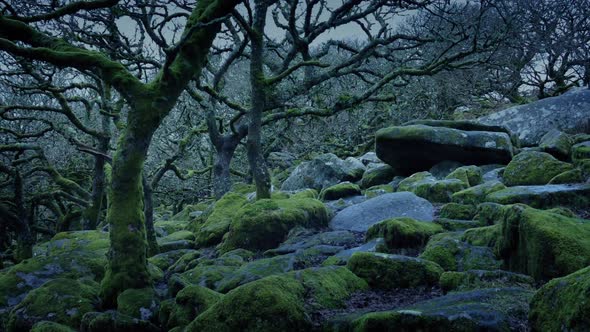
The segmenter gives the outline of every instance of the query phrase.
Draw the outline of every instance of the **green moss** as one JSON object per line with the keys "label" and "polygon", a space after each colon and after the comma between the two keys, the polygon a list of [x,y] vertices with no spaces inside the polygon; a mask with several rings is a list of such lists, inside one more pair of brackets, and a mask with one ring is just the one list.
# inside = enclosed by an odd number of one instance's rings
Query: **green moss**
{"label": "green moss", "polygon": [[534,285],[534,281],[530,276],[499,270],[488,271],[482,270],[472,270],[464,272],[445,272],[441,275],[439,283],[441,288],[446,292],[453,291],[461,291],[485,288],[492,288],[515,287],[532,289]]}
{"label": "green moss", "polygon": [[63,278],[52,280],[33,290],[24,298],[22,302],[11,311],[7,330],[10,332],[15,331],[29,331],[35,323],[49,318],[54,322],[66,325],[73,328],[77,328],[80,324],[82,317],[85,313],[93,311],[99,302],[98,293],[98,285],[95,281],[85,280],[79,281]]}
{"label": "green moss", "polygon": [[552,178],[549,182],[549,184],[558,184],[575,183],[579,183],[584,182],[584,177],[583,179],[582,171],[579,169],[574,169],[559,174]]}
{"label": "green moss", "polygon": [[536,331],[586,331],[590,330],[590,301],[588,301],[588,295],[590,292],[590,267],[587,267],[565,277],[554,279],[545,284],[534,296],[531,302],[530,307],[529,319],[532,329]]}
{"label": "green moss", "polygon": [[196,285],[191,286],[187,286],[179,292],[170,308],[170,312],[167,318],[161,320],[169,330],[175,327],[183,327],[191,323],[197,316],[211,307],[222,299],[223,295],[204,287]]}
{"label": "green moss", "polygon": [[314,189],[305,189],[300,191],[299,191],[291,195],[290,198],[297,199],[306,198],[310,198],[317,199],[319,196],[318,192]]}
{"label": "green moss", "polygon": [[324,227],[328,222],[328,213],[323,203],[314,199],[273,199],[262,199],[241,208],[230,226],[230,230],[220,248],[223,253],[238,248],[253,250],[263,250],[275,247],[284,240],[290,230],[296,226],[301,226],[309,228],[315,228]]}
{"label": "green moss", "polygon": [[567,217],[563,215],[535,209],[522,205],[513,205],[506,213],[501,226],[501,236],[496,247],[498,255],[504,259],[507,268],[513,271],[529,274],[537,280],[547,280],[574,272],[590,264],[590,221]]}
{"label": "green moss", "polygon": [[348,261],[347,266],[354,274],[366,280],[371,287],[383,289],[389,289],[415,287],[423,285],[430,286],[437,284],[440,275],[444,270],[437,264],[426,260],[405,256],[358,252],[354,254]]}
{"label": "green moss", "polygon": [[554,177],[562,173],[574,169],[571,164],[559,161],[548,153],[532,151],[526,151],[519,154],[507,165],[504,171],[503,176],[504,183],[508,186],[525,185],[545,185]]}
{"label": "green moss", "polygon": [[148,263],[156,266],[160,269],[165,271],[173,265],[179,260],[186,254],[196,253],[197,257],[198,257],[200,253],[194,250],[190,249],[181,249],[174,251],[170,251],[153,256],[148,259]]}
{"label": "green moss", "polygon": [[74,332],[75,330],[65,325],[49,321],[43,321],[36,323],[31,330],[31,332]]}
{"label": "green moss", "polygon": [[460,251],[456,238],[459,237],[453,233],[441,233],[432,237],[428,243],[424,251],[420,256],[421,258],[432,261],[438,264],[446,271],[452,270],[457,270],[458,266],[456,256]]}
{"label": "green moss", "polygon": [[155,293],[152,288],[146,288],[142,289],[127,289],[120,294],[117,299],[117,310],[121,313],[128,316],[138,318],[144,320],[149,320],[155,316],[155,311],[158,305],[158,301]]}
{"label": "green moss", "polygon": [[197,245],[202,246],[210,246],[221,242],[223,236],[229,229],[230,225],[237,215],[240,208],[246,204],[247,200],[244,195],[231,192],[226,194],[216,202],[211,213],[202,225],[198,225],[195,232]]}
{"label": "green moss", "polygon": [[467,188],[469,186],[464,182],[457,179],[436,180],[429,172],[418,172],[400,182],[397,191],[409,191],[415,193],[415,194],[432,202],[439,202],[443,203],[450,202],[452,194],[458,192]]}
{"label": "green moss", "polygon": [[442,232],[443,230],[441,226],[435,223],[418,221],[411,218],[403,217],[383,221],[370,227],[366,234],[367,240],[378,238],[383,238],[388,249],[411,248],[420,248],[424,246],[432,235]]}
{"label": "green moss", "polygon": [[122,314],[117,311],[108,311],[104,312],[90,312],[84,315],[81,325],[80,330],[88,332],[101,332],[105,331],[112,332],[132,332],[136,331],[147,332],[159,332],[162,330],[148,321],[142,320]]}
{"label": "green moss", "polygon": [[162,229],[167,234],[171,234],[175,232],[185,230],[189,225],[190,224],[188,220],[166,220],[164,221],[158,221],[154,223],[154,227],[157,229]]}
{"label": "green moss", "polygon": [[489,202],[490,203],[483,203],[478,205],[477,208],[476,219],[484,225],[492,225],[501,223],[507,210],[507,207],[503,205]]}
{"label": "green moss", "polygon": [[453,219],[443,218],[437,218],[434,222],[442,227],[446,231],[460,231],[476,227],[480,227],[482,225],[478,221],[472,220]]}
{"label": "green moss", "polygon": [[229,292],[223,299],[198,316],[192,323],[187,326],[186,331],[200,331],[204,332],[211,331],[233,331],[237,330],[246,331],[309,331],[311,325],[305,312],[303,300],[305,289],[301,283],[289,276],[271,276],[245,285]]}
{"label": "green moss", "polygon": [[336,185],[323,189],[320,194],[320,199],[325,200],[335,200],[346,197],[351,196],[360,195],[361,193],[360,187],[358,185],[347,182],[343,182]]}
{"label": "green moss", "polygon": [[191,231],[185,230],[181,230],[168,235],[164,237],[158,239],[158,242],[162,244],[165,243],[177,241],[187,240],[188,241],[193,241],[195,240],[195,236]]}
{"label": "green moss", "polygon": [[494,247],[501,234],[501,225],[497,224],[499,225],[494,225],[469,229],[464,232],[461,239],[471,245],[478,246]]}
{"label": "green moss", "polygon": [[237,269],[231,274],[220,281],[215,288],[218,292],[226,293],[231,290],[246,283],[272,275],[279,274],[289,271],[293,268],[293,259],[292,255],[282,255],[269,258],[258,259],[245,264]]}
{"label": "green moss", "polygon": [[590,159],[590,141],[585,141],[587,142],[582,142],[577,144],[573,146],[571,150],[572,154],[572,158],[575,163],[577,163],[582,160],[586,159]]}
{"label": "green moss", "polygon": [[461,204],[455,203],[449,203],[444,205],[441,209],[439,217],[443,218],[465,220],[469,220],[473,219],[476,213],[476,207],[472,205]]}
{"label": "green moss", "polygon": [[388,165],[381,165],[381,166],[370,168],[363,173],[361,180],[361,188],[367,188],[378,185],[390,183],[397,174],[395,169]]}
{"label": "green moss", "polygon": [[446,179],[457,179],[462,181],[470,187],[475,186],[481,184],[483,180],[482,175],[482,171],[479,167],[471,165],[473,166],[462,166],[456,169],[447,176],[446,175]]}
{"label": "green moss", "polygon": [[504,184],[498,181],[491,181],[459,191],[455,193],[451,196],[451,201],[456,203],[473,205],[481,203],[485,200],[486,196],[494,192],[502,190],[506,188]]}

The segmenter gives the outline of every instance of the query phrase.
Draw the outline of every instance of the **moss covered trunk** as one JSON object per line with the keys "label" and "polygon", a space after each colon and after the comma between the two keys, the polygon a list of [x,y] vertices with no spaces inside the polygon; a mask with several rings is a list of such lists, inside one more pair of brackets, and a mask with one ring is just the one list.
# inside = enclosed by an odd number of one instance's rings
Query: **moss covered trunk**
{"label": "moss covered trunk", "polygon": [[148,256],[150,257],[159,253],[159,247],[157,242],[155,230],[154,226],[153,207],[153,189],[151,185],[144,175],[143,179],[144,201],[144,209],[146,232],[146,237],[148,249],[147,250]]}
{"label": "moss covered trunk", "polygon": [[255,2],[254,23],[252,28],[251,43],[250,76],[252,105],[249,116],[249,121],[247,145],[247,154],[251,171],[256,187],[257,199],[261,199],[270,198],[270,189],[271,185],[270,176],[261,148],[262,114],[266,106],[267,100],[267,86],[264,74],[263,65],[264,35],[264,30],[269,1],[265,0],[259,0]]}
{"label": "moss covered trunk", "polygon": [[107,213],[111,245],[108,255],[108,265],[105,276],[101,285],[101,296],[106,307],[113,307],[116,303],[117,296],[124,290],[131,288],[144,288],[150,286],[151,282],[147,268],[147,251],[146,232],[144,223],[142,174],[144,163],[151,138],[157,126],[132,119],[134,115],[130,114],[127,130],[123,133],[119,141],[117,150],[113,158],[111,188],[109,192],[109,205]]}
{"label": "moss covered trunk", "polygon": [[216,152],[213,170],[213,185],[214,195],[216,199],[220,198],[231,189],[231,180],[230,176],[231,171],[230,166],[236,149],[239,144],[241,138],[236,135],[228,135],[220,138],[219,143],[216,147]]}

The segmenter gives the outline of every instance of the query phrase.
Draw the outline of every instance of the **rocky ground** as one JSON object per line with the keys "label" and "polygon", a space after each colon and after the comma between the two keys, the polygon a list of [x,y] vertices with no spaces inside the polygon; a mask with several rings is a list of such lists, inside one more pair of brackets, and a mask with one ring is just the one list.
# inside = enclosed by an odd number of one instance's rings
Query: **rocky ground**
{"label": "rocky ground", "polygon": [[35,257],[0,271],[0,326],[9,331],[234,331],[416,331],[590,331],[590,306],[586,296],[590,290],[590,135],[570,135],[552,129],[532,147],[521,147],[518,136],[501,126],[458,121],[416,121],[403,126],[383,129],[376,134],[376,152],[343,160],[330,153],[276,172],[277,188],[271,200],[252,200],[252,186],[239,185],[215,203],[190,206],[176,216],[159,210],[156,226],[161,253],[148,259],[155,288],[124,291],[118,298],[116,310],[105,311],[99,302],[98,285],[103,276],[109,242],[107,231],[61,232],[47,242],[35,246]]}

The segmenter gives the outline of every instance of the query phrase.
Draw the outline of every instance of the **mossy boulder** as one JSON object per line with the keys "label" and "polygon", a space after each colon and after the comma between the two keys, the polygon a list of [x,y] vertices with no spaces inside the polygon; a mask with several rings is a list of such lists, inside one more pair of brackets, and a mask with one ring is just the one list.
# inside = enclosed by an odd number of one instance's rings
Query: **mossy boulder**
{"label": "mossy boulder", "polygon": [[398,187],[398,191],[407,191],[412,192],[418,196],[433,202],[438,202],[445,203],[451,201],[451,196],[455,193],[465,189],[469,186],[461,180],[455,179],[436,180],[429,172],[419,172],[401,181]]}
{"label": "mossy boulder", "polygon": [[446,231],[461,231],[476,227],[480,227],[482,225],[476,220],[451,219],[447,218],[437,218],[434,222],[442,227]]}
{"label": "mossy boulder", "polygon": [[455,271],[444,272],[441,276],[439,282],[441,287],[445,292],[454,291],[462,291],[485,288],[494,288],[515,287],[533,289],[535,281],[529,276],[501,270],[494,270],[490,271],[486,270],[471,270],[463,272],[453,272]]}
{"label": "mossy boulder", "polygon": [[517,155],[506,167],[503,174],[503,181],[507,186],[530,185],[545,185],[554,177],[562,173],[573,169],[573,165],[558,160],[548,153],[532,151],[524,151]]}
{"label": "mossy boulder", "polygon": [[187,326],[186,331],[232,331],[236,330],[245,331],[309,331],[312,327],[306,304],[305,298],[310,296],[315,308],[334,308],[342,306],[352,292],[367,289],[367,284],[344,267],[326,267],[328,268],[309,269],[265,278],[246,284],[231,291],[215,304],[196,318],[192,323]]}
{"label": "mossy boulder", "polygon": [[568,160],[570,157],[570,153],[573,142],[571,136],[565,133],[555,129],[553,129],[545,134],[541,139],[539,143],[541,150],[550,154],[561,160]]}
{"label": "mossy boulder", "polygon": [[91,312],[87,313],[83,316],[81,325],[80,326],[80,330],[86,332],[106,332],[104,331],[113,332],[161,332],[161,329],[150,322],[125,315],[113,310],[112,311],[100,312]]}
{"label": "mossy boulder", "polygon": [[431,286],[436,285],[443,270],[438,264],[425,260],[413,257],[375,253],[361,253],[360,252],[352,255],[347,264],[347,268],[362,279],[366,280],[371,287],[381,289],[386,289],[405,288],[421,286]]}
{"label": "mossy boulder", "polygon": [[185,230],[190,224],[189,220],[159,220],[154,223],[154,227],[158,236],[165,236],[172,233],[180,231]]}
{"label": "mossy boulder", "polygon": [[180,230],[165,236],[158,239],[158,241],[160,245],[172,242],[185,240],[187,241],[191,241],[191,242],[195,240],[195,235],[191,231],[185,230]]}
{"label": "mossy boulder", "polygon": [[31,332],[74,332],[77,331],[68,326],[54,322],[50,321],[42,321],[37,323],[32,327]]}
{"label": "mossy boulder", "polygon": [[506,205],[510,204],[521,203],[537,208],[548,208],[558,206],[569,206],[586,207],[590,202],[590,184],[550,184],[552,185],[534,186],[519,186],[511,187],[489,194],[486,198],[486,202],[493,202]]}
{"label": "mossy boulder", "polygon": [[0,310],[18,304],[32,288],[36,288],[51,280],[61,278],[74,279],[87,278],[96,281],[100,281],[104,275],[106,260],[106,256],[109,246],[108,233],[99,231],[77,231],[75,232],[65,232],[56,234],[50,241],[35,246],[33,250],[35,256],[6,269],[0,275]]}
{"label": "mossy boulder", "polygon": [[461,240],[471,245],[476,246],[481,246],[493,248],[501,235],[501,225],[499,224],[487,226],[472,228],[466,230],[462,235]]}
{"label": "mossy boulder", "polygon": [[418,171],[427,170],[441,161],[448,160],[478,165],[491,164],[505,164],[512,158],[513,148],[509,135],[505,132],[470,130],[474,127],[460,126],[466,130],[451,128],[448,123],[436,122],[431,122],[427,125],[417,124],[385,128],[380,130],[376,133],[376,152],[378,157],[404,175],[409,175]]}
{"label": "mossy boulder", "polygon": [[514,205],[509,208],[502,222],[501,236],[496,247],[498,255],[503,258],[507,268],[514,271],[530,275],[537,280],[546,280],[567,275],[587,266],[590,265],[590,221],[576,218],[567,217],[557,213],[535,209],[522,205]]}
{"label": "mossy boulder", "polygon": [[117,298],[117,310],[121,313],[128,316],[148,321],[156,318],[159,304],[155,291],[151,288],[145,288],[141,289],[128,289],[122,292]]}
{"label": "mossy boulder", "polygon": [[285,240],[290,230],[297,226],[301,226],[309,228],[319,228],[327,226],[328,220],[328,213],[323,203],[314,199],[262,199],[241,208],[231,224],[230,229],[220,248],[223,253],[238,248],[253,250],[264,250],[276,247]]}
{"label": "mossy boulder", "polygon": [[211,212],[206,217],[205,222],[201,224],[196,224],[192,227],[196,235],[196,241],[197,245],[203,247],[215,245],[221,242],[223,236],[229,229],[230,225],[236,216],[241,207],[246,204],[247,200],[245,195],[231,192],[226,194],[215,203]]}
{"label": "mossy boulder", "polygon": [[579,183],[584,182],[584,178],[581,170],[577,168],[559,174],[557,175],[549,181],[549,184],[560,184],[575,183]]}
{"label": "mossy boulder", "polygon": [[37,322],[44,321],[51,321],[77,329],[81,323],[82,317],[85,313],[94,311],[99,302],[98,291],[99,285],[95,282],[91,280],[83,280],[79,281],[70,279],[59,278],[50,281],[31,291],[20,304],[13,308],[10,314],[7,329],[10,332],[23,331],[29,331]]}
{"label": "mossy boulder", "polygon": [[247,263],[238,268],[230,274],[226,275],[216,286],[215,289],[220,292],[225,293],[244,284],[272,275],[288,272],[294,269],[295,256],[292,254],[287,255],[283,255],[255,260]]}
{"label": "mossy boulder", "polygon": [[380,222],[370,227],[366,235],[367,240],[378,238],[384,238],[384,243],[388,250],[392,250],[406,248],[420,248],[426,245],[429,238],[433,235],[443,231],[441,226],[431,222],[426,222],[418,221],[414,219],[405,217],[399,217]]}
{"label": "mossy boulder", "polygon": [[574,145],[571,150],[572,156],[572,158],[574,162],[578,162],[585,159],[590,159],[590,141],[586,141]]}
{"label": "mossy boulder", "polygon": [[378,164],[368,168],[363,174],[361,181],[361,188],[367,188],[378,185],[386,184],[392,181],[392,180],[397,174],[396,170],[389,165],[385,164]]}
{"label": "mossy boulder", "polygon": [[439,217],[442,218],[469,220],[473,219],[475,216],[477,211],[474,205],[463,204],[453,203],[450,203],[443,205],[440,211]]}
{"label": "mossy boulder", "polygon": [[308,188],[315,189],[319,191],[328,187],[344,181],[349,181],[353,182],[359,180],[365,170],[365,166],[358,160],[354,158],[348,158],[345,160],[340,159],[335,154],[329,153],[318,156],[310,161],[303,162],[296,167],[286,180],[282,183],[281,190],[290,191]]}
{"label": "mossy boulder", "polygon": [[290,198],[296,199],[303,198],[311,198],[316,199],[320,196],[319,195],[318,191],[314,189],[303,189],[290,194]]}
{"label": "mossy boulder", "polygon": [[186,254],[193,253],[200,253],[199,251],[192,249],[178,249],[180,250],[175,250],[162,253],[156,255],[148,258],[148,262],[155,265],[162,270],[165,271],[173,265],[182,257]]}
{"label": "mossy boulder", "polygon": [[356,331],[360,332],[369,331],[432,331],[436,332],[451,331],[512,331],[519,330],[526,321],[528,309],[528,303],[533,293],[530,289],[508,287],[506,288],[493,288],[451,293],[447,295],[424,301],[397,310],[368,313],[361,316],[352,315],[348,321],[340,321],[335,324],[337,331]]}
{"label": "mossy boulder", "polygon": [[490,194],[507,188],[505,185],[499,181],[490,181],[482,184],[478,185],[459,191],[455,193],[451,196],[451,201],[456,203],[476,205],[485,201],[486,197]]}
{"label": "mossy boulder", "polygon": [[590,302],[587,297],[590,292],[590,267],[586,267],[569,275],[559,278],[550,281],[537,291],[530,304],[530,309],[529,319],[531,327],[534,331],[586,331],[590,330]]}
{"label": "mossy boulder", "polygon": [[501,268],[501,262],[497,260],[492,249],[485,246],[474,246],[462,240],[462,232],[452,232],[450,233],[440,233],[431,237],[425,249],[419,257],[437,263],[446,271],[463,271],[475,269],[488,270],[493,270]]}
{"label": "mossy boulder", "polygon": [[168,313],[163,318],[162,311],[160,314],[160,320],[166,327],[169,330],[176,327],[183,327],[189,324],[199,315],[211,307],[222,299],[223,295],[207,288],[197,285],[194,285],[183,288],[175,297]]}
{"label": "mossy boulder", "polygon": [[361,191],[359,186],[350,182],[343,182],[336,185],[323,189],[320,194],[320,199],[325,200],[337,200],[341,198],[358,195],[360,195]]}
{"label": "mossy boulder", "polygon": [[196,257],[198,258],[187,257],[184,263],[176,269],[171,268],[170,271],[180,272],[177,274],[173,274],[169,281],[169,287],[173,294],[185,287],[191,285],[200,285],[212,289],[217,289],[221,281],[230,278],[234,275],[235,271],[248,262],[252,258],[251,253],[246,250],[237,250],[228,252],[217,258],[212,259],[207,257]]}
{"label": "mossy boulder", "polygon": [[469,166],[463,166],[459,167],[453,171],[444,178],[449,179],[457,179],[462,181],[466,183],[469,187],[474,186],[481,184],[483,180],[482,175],[482,170],[476,166],[473,165]]}

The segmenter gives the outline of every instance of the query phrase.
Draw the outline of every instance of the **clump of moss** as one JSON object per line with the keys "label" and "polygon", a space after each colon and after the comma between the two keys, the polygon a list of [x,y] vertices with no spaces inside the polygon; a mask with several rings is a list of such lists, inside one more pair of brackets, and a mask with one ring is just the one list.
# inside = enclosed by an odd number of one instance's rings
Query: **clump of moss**
{"label": "clump of moss", "polygon": [[320,199],[325,200],[337,200],[341,198],[358,195],[360,195],[361,191],[359,186],[350,182],[343,182],[333,186],[323,189],[320,194]]}
{"label": "clump of moss", "polygon": [[585,141],[587,142],[582,142],[577,144],[573,146],[571,150],[572,154],[572,158],[575,163],[577,163],[582,160],[586,159],[590,159],[590,141]]}
{"label": "clump of moss", "polygon": [[31,330],[31,332],[74,332],[75,330],[65,325],[64,325],[50,321],[42,321],[37,323],[36,323]]}
{"label": "clump of moss", "polygon": [[474,205],[481,203],[485,200],[486,196],[494,192],[502,190],[506,188],[504,184],[498,181],[490,181],[482,184],[471,187],[460,191],[455,193],[451,197],[451,201],[456,203]]}
{"label": "clump of moss", "polygon": [[441,209],[439,217],[443,218],[463,220],[469,220],[473,219],[476,213],[476,207],[472,205],[453,203],[449,203],[444,205]]}
{"label": "clump of moss", "polygon": [[310,188],[302,190],[301,190],[293,194],[291,194],[290,198],[297,199],[306,198],[310,198],[317,199],[319,196],[318,192],[314,189],[308,189]]}
{"label": "clump of moss", "polygon": [[439,265],[433,262],[408,256],[393,255],[359,252],[354,254],[348,261],[347,266],[354,274],[366,280],[371,287],[385,289],[406,288],[420,286],[431,286],[437,284],[440,276],[443,270]]}
{"label": "clump of moss", "polygon": [[383,221],[370,227],[366,234],[367,240],[378,238],[383,238],[388,249],[413,248],[420,248],[426,245],[429,238],[433,235],[442,232],[443,228],[439,225],[434,223],[417,221],[411,218],[404,217],[400,217]]}
{"label": "clump of moss", "polygon": [[284,240],[290,230],[296,226],[301,226],[309,228],[317,228],[326,226],[328,222],[328,213],[323,203],[314,199],[262,199],[241,208],[231,224],[230,230],[219,249],[224,252],[238,248],[253,250],[263,250],[274,248]]}
{"label": "clump of moss", "polygon": [[501,235],[501,227],[498,223],[497,225],[486,226],[482,227],[472,228],[465,231],[461,239],[471,245],[477,246],[494,247],[498,239]]}
{"label": "clump of moss", "polygon": [[366,189],[367,188],[375,186],[389,183],[397,174],[394,168],[389,165],[384,164],[379,166],[370,168],[365,171],[362,176],[361,183],[361,187]]}
{"label": "clump of moss", "polygon": [[462,181],[470,187],[478,185],[482,183],[483,179],[482,174],[482,170],[476,166],[473,165],[469,166],[463,166],[459,167],[446,176],[446,179],[457,179]]}
{"label": "clump of moss", "polygon": [[161,322],[169,329],[176,327],[183,327],[191,323],[197,316],[211,307],[222,299],[223,295],[207,288],[196,285],[192,285],[186,287],[179,292],[173,302],[166,318],[162,319],[161,315]]}
{"label": "clump of moss", "polygon": [[545,185],[553,178],[559,174],[573,169],[573,165],[558,160],[554,157],[547,153],[532,151],[526,151],[519,154],[507,165],[503,174],[504,183],[508,186],[527,185]]}
{"label": "clump of moss", "polygon": [[453,272],[455,271],[444,272],[441,276],[439,282],[441,287],[445,292],[454,291],[462,291],[476,289],[487,288],[516,287],[532,289],[534,285],[534,280],[529,276],[524,275],[501,270],[493,270],[489,271],[485,270],[471,270],[463,272]]}
{"label": "clump of moss", "polygon": [[577,168],[572,170],[566,171],[557,175],[550,180],[548,184],[560,184],[575,183],[579,183],[584,182],[582,171]]}
{"label": "clump of moss", "polygon": [[102,332],[106,331],[113,332],[127,332],[131,331],[154,332],[159,332],[162,330],[150,322],[122,314],[117,311],[107,311],[105,312],[89,312],[84,315],[81,323],[80,330],[88,332]]}
{"label": "clump of moss", "polygon": [[85,313],[93,311],[100,301],[98,297],[98,285],[95,281],[85,280],[78,281],[69,279],[61,278],[49,281],[40,287],[33,290],[11,311],[7,328],[8,332],[17,331],[27,331],[31,329],[35,323],[50,319],[54,322],[74,328],[78,328],[80,324],[82,317]]}
{"label": "clump of moss", "polygon": [[145,320],[153,319],[159,304],[156,294],[152,288],[145,288],[141,289],[128,289],[122,292],[117,298],[117,310],[121,313],[128,316]]}
{"label": "clump of moss", "polygon": [[458,268],[457,260],[455,256],[460,252],[457,236],[453,233],[441,233],[432,237],[428,243],[424,251],[420,256],[421,258],[432,261],[438,264],[446,271],[452,270],[457,270]]}
{"label": "clump of moss", "polygon": [[436,180],[429,172],[419,172],[401,181],[398,187],[398,191],[409,191],[415,193],[415,194],[432,202],[446,203],[451,201],[451,196],[455,193],[465,189],[469,186],[461,180],[455,179]]}
{"label": "clump of moss", "polygon": [[590,266],[582,269],[564,277],[551,280],[536,292],[530,304],[529,321],[533,330],[539,331],[543,330],[552,331],[586,331],[590,330],[590,301],[588,301],[588,295],[590,291]]}
{"label": "clump of moss", "polygon": [[507,269],[531,275],[537,280],[547,280],[569,274],[589,265],[590,261],[590,221],[567,217],[560,214],[535,209],[522,205],[513,205],[507,211],[501,225],[501,236],[496,246],[497,254],[504,259]]}
{"label": "clump of moss", "polygon": [[205,247],[217,244],[221,241],[223,236],[229,229],[231,222],[233,221],[241,207],[246,204],[247,200],[245,196],[241,194],[230,192],[225,195],[215,203],[211,212],[206,218],[205,223],[195,226],[196,241],[197,245]]}

